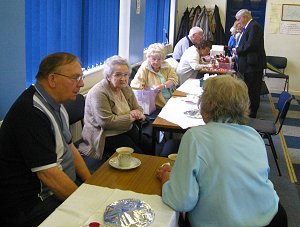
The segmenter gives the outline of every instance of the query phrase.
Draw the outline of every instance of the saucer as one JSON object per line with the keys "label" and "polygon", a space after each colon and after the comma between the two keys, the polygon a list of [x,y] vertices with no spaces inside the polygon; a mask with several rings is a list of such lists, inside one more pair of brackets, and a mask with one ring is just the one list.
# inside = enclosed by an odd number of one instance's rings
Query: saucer
{"label": "saucer", "polygon": [[141,161],[137,158],[133,157],[131,158],[131,162],[129,166],[119,166],[119,163],[117,157],[114,157],[109,160],[109,163],[112,167],[123,170],[127,170],[136,168],[141,165]]}

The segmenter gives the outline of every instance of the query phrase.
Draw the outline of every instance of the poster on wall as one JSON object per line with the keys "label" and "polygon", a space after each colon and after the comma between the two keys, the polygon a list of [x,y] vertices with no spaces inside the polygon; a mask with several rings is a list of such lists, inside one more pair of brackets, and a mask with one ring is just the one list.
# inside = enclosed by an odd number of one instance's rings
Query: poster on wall
{"label": "poster on wall", "polygon": [[281,20],[284,21],[291,21],[300,22],[300,5],[294,4],[283,4],[282,7],[282,16]]}
{"label": "poster on wall", "polygon": [[282,14],[281,6],[283,5],[279,4],[271,3],[270,10],[271,13],[269,14],[268,23],[268,32],[271,33],[276,34],[274,33],[279,33],[280,28],[281,12]]}
{"label": "poster on wall", "polygon": [[281,22],[280,33],[284,34],[297,35],[299,35],[300,33],[300,22],[289,22],[283,21]]}

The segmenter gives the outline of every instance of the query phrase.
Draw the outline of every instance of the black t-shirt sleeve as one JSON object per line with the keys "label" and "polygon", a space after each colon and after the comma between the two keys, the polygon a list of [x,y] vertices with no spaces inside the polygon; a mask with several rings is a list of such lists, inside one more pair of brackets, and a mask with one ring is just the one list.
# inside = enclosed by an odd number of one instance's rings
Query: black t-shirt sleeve
{"label": "black t-shirt sleeve", "polygon": [[55,147],[56,147],[54,135],[51,125],[50,121],[44,113],[39,110],[34,108],[32,114],[28,114],[28,115],[21,118],[22,122],[17,123],[15,128],[16,142],[20,147],[18,148],[21,152],[26,164],[30,169],[51,164],[56,163],[57,157]]}

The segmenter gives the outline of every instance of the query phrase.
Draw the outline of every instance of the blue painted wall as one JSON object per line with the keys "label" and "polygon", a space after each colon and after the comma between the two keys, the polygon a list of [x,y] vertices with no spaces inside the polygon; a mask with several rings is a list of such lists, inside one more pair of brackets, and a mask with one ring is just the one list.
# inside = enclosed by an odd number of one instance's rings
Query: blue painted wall
{"label": "blue painted wall", "polygon": [[[3,120],[8,110],[16,99],[26,88],[26,59],[25,42],[26,44],[25,35],[25,1],[21,0],[0,0],[0,25],[1,29],[0,44],[0,117],[0,121]],[[146,0],[140,0],[140,14],[136,14],[136,0],[131,0],[131,10],[129,48],[129,62],[132,63],[141,62],[143,59],[144,39],[144,27]]]}
{"label": "blue painted wall", "polygon": [[0,25],[1,29],[0,42],[0,108],[0,120],[2,120],[12,104],[25,88],[26,73],[25,42],[25,1],[17,0],[0,0]]}

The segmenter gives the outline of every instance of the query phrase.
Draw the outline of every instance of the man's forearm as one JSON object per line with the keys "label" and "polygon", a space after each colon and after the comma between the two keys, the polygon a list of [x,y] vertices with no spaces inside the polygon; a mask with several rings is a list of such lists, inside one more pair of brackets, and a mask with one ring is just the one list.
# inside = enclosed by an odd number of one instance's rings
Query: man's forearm
{"label": "man's forearm", "polygon": [[83,159],[77,149],[74,145],[73,143],[69,145],[73,153],[74,159],[74,163],[76,172],[79,177],[84,181],[88,179],[91,175],[89,170],[86,165]]}
{"label": "man's forearm", "polygon": [[46,185],[57,197],[63,200],[67,198],[77,189],[77,185],[62,171],[57,167],[53,167],[48,169],[39,171],[37,173],[38,178],[40,179],[42,183]]}

